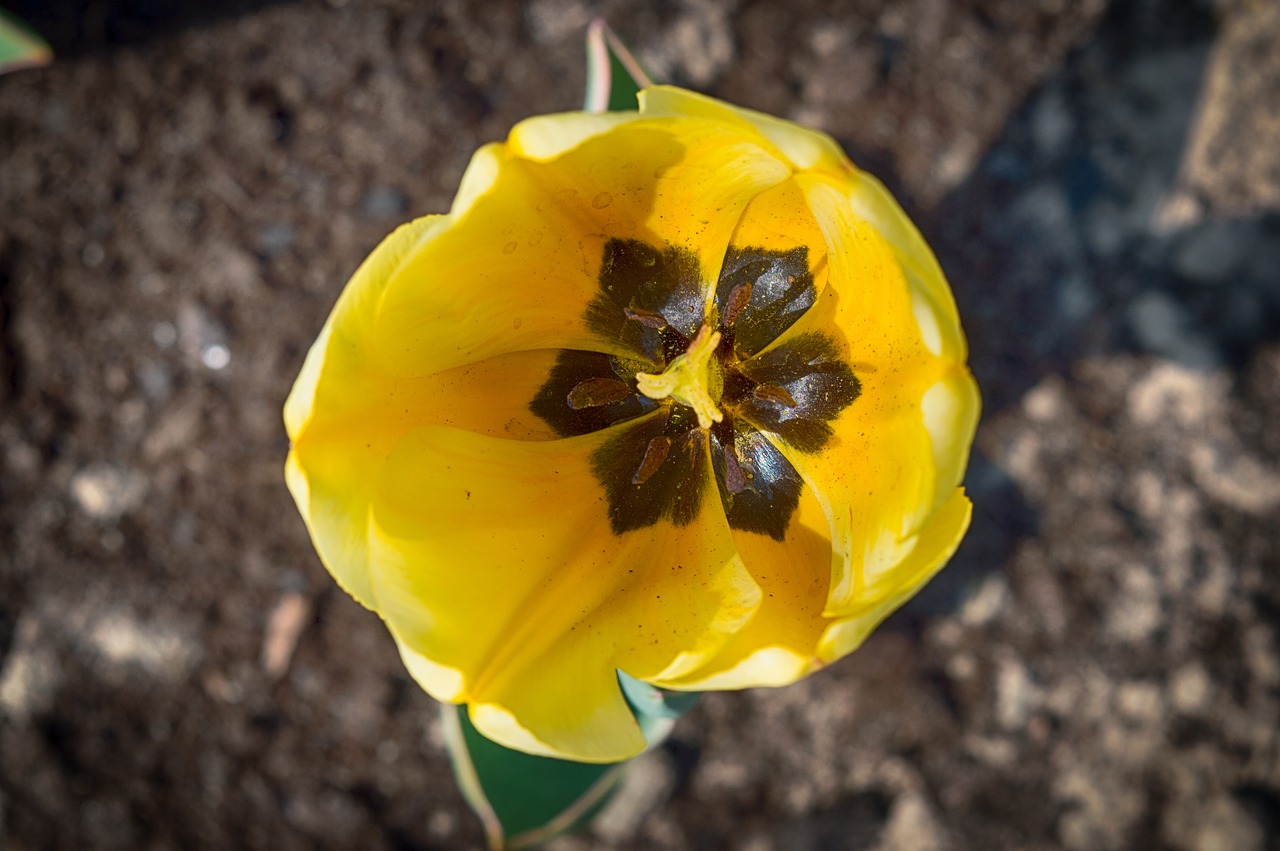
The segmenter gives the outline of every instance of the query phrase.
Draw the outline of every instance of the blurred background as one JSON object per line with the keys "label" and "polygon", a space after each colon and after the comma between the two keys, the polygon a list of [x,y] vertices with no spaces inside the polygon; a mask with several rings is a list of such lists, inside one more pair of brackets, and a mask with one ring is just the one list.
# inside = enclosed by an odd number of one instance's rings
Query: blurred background
{"label": "blurred background", "polygon": [[401,220],[446,209],[471,152],[527,115],[579,107],[585,24],[600,14],[667,80],[824,129],[895,190],[938,254],[959,299],[986,408],[967,483],[977,508],[972,531],[950,568],[850,658],[792,688],[707,696],[666,746],[643,760],[596,829],[556,849],[875,849],[881,851],[1000,849],[1266,851],[1280,848],[1280,323],[1280,4],[1272,0],[662,0],[167,2],[156,0],[6,1],[54,46],[53,65],[0,77],[0,849],[477,849],[483,838],[449,776],[433,703],[409,681],[381,624],[334,587],[317,560],[282,482],[282,401],[343,283],[366,253]]}

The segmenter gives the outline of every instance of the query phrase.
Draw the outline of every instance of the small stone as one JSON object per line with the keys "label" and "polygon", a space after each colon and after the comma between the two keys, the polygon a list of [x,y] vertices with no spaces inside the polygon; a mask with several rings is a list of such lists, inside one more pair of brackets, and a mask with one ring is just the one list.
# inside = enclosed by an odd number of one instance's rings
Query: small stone
{"label": "small stone", "polygon": [[445,838],[451,836],[457,828],[457,820],[453,813],[444,809],[439,809],[431,813],[427,820],[427,829],[429,834],[437,838]]}
{"label": "small stone", "polygon": [[147,490],[147,480],[139,474],[103,463],[96,463],[74,474],[70,483],[70,494],[83,512],[97,520],[109,521],[118,518],[141,505]]}
{"label": "small stone", "polygon": [[60,677],[56,656],[43,635],[39,622],[29,615],[24,614],[19,619],[15,632],[13,645],[0,671],[0,712],[17,721],[23,721],[45,710],[53,701]]}
{"label": "small stone", "polygon": [[1141,815],[1145,798],[1140,790],[1122,782],[1119,777],[1075,763],[1061,771],[1054,780],[1053,797],[1061,806],[1058,830],[1060,842],[1070,851],[1118,851],[1130,847],[1126,837],[1132,825]]}
{"label": "small stone", "polygon": [[1030,419],[1039,422],[1048,422],[1058,420],[1066,410],[1067,403],[1061,383],[1057,381],[1045,381],[1033,388],[1023,397],[1022,406],[1024,411]]}
{"label": "small stone", "polygon": [[1118,686],[1116,697],[1118,708],[1122,714],[1132,720],[1152,724],[1158,722],[1164,714],[1164,702],[1160,689],[1154,683],[1144,682],[1129,682]]}
{"label": "small stone", "polygon": [[1205,708],[1209,700],[1212,685],[1208,673],[1200,663],[1190,663],[1180,668],[1172,675],[1169,687],[1172,704],[1176,710],[1185,714],[1192,714]]}
{"label": "small stone", "polygon": [[161,348],[168,348],[172,346],[177,342],[178,336],[177,328],[171,323],[162,321],[155,324],[152,330],[152,340]]}
{"label": "small stone", "polygon": [[162,405],[171,398],[173,390],[173,376],[163,363],[155,361],[148,361],[139,366],[136,373],[136,381],[144,397],[149,401],[157,405]]}
{"label": "small stone", "polygon": [[1103,259],[1111,258],[1120,252],[1134,235],[1130,220],[1114,201],[1102,199],[1090,205],[1084,217],[1083,227],[1085,239],[1090,250]]}
{"label": "small stone", "polygon": [[1075,122],[1061,90],[1052,87],[1042,95],[1034,108],[1032,116],[1032,135],[1043,157],[1054,157],[1062,153],[1069,142],[1075,127]]}
{"label": "small stone", "polygon": [[92,622],[85,637],[94,650],[98,652],[104,661],[121,668],[133,668],[167,681],[178,681],[193,667],[200,655],[199,645],[188,632],[163,623],[144,623],[123,612],[109,612]]}
{"label": "small stone", "polygon": [[1098,308],[1099,298],[1095,289],[1084,275],[1072,274],[1062,279],[1057,285],[1056,300],[1058,310],[1066,322],[1074,324],[1086,319]]}
{"label": "small stone", "polygon": [[1141,564],[1130,564],[1122,570],[1119,591],[1108,607],[1106,625],[1108,633],[1120,641],[1136,643],[1149,640],[1163,620],[1164,614],[1161,604],[1160,586],[1154,575]]}
{"label": "small stone", "polygon": [[1241,264],[1253,240],[1251,234],[1227,219],[1212,219],[1190,233],[1181,241],[1172,258],[1174,269],[1183,277],[1192,282],[1204,285],[1226,283]]}
{"label": "small stone", "polygon": [[878,846],[878,851],[940,851],[948,846],[947,838],[938,819],[923,796],[917,792],[904,792],[894,802]]}
{"label": "small stone", "polygon": [[1210,802],[1205,808],[1204,822],[1190,844],[1192,851],[1262,851],[1267,840],[1262,826],[1247,810],[1231,797],[1223,795]]}
{"label": "small stone", "polygon": [[201,362],[209,369],[215,371],[220,371],[229,365],[231,357],[229,349],[224,345],[219,343],[215,343],[204,348],[201,354]]}
{"label": "small stone", "polygon": [[1129,307],[1128,318],[1138,343],[1148,351],[1163,355],[1193,368],[1208,369],[1219,367],[1222,357],[1204,335],[1195,328],[1185,308],[1164,292],[1149,291],[1138,297]]}
{"label": "small stone", "polygon": [[[199,305],[193,302],[185,302],[179,307],[176,325],[180,348],[193,365],[199,363],[208,367],[211,352],[217,347],[226,348],[226,330]],[[213,363],[220,363],[224,355],[229,362],[229,349],[223,353],[214,353],[211,357]]]}
{"label": "small stone", "polygon": [[1280,146],[1275,145],[1275,129],[1280,121],[1280,52],[1274,48],[1280,36],[1280,5],[1268,2],[1240,3],[1238,11],[1227,16],[1205,72],[1196,118],[1188,134],[1185,158],[1180,169],[1180,181],[1188,193],[1205,197],[1212,213],[1235,216],[1255,215],[1280,207]]}
{"label": "small stone", "polygon": [[966,626],[972,628],[981,626],[994,620],[1007,607],[1010,596],[1007,583],[1002,576],[993,575],[986,578],[965,604],[960,615],[961,622]]}
{"label": "small stone", "polygon": [[1013,730],[1022,728],[1026,723],[1036,695],[1036,690],[1026,666],[1014,659],[1007,659],[1001,662],[997,675],[996,688],[996,715],[998,723],[1006,729]]}
{"label": "small stone", "polygon": [[378,218],[402,215],[408,207],[409,200],[403,191],[393,186],[378,186],[369,190],[362,199],[360,207],[362,215],[369,218]]}
{"label": "small stone", "polygon": [[288,222],[277,222],[267,226],[260,232],[258,242],[260,250],[269,259],[292,247],[296,240],[296,228]]}

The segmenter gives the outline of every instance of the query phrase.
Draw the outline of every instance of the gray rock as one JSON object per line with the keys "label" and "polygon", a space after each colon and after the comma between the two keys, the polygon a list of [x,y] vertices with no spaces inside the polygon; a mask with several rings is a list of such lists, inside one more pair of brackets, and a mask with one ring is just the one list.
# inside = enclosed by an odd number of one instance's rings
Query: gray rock
{"label": "gray rock", "polygon": [[1230,8],[1206,73],[1197,116],[1189,137],[1181,182],[1183,189],[1207,201],[1210,213],[1246,215],[1280,207],[1280,104],[1280,3],[1242,3]]}
{"label": "gray rock", "polygon": [[1128,319],[1137,341],[1147,351],[1163,355],[1193,368],[1210,369],[1221,364],[1221,355],[1203,332],[1193,326],[1191,316],[1181,304],[1162,291],[1149,291],[1139,296],[1128,308]]}
{"label": "gray rock", "polygon": [[70,480],[70,494],[77,505],[84,513],[96,520],[111,521],[135,509],[142,503],[148,488],[147,480],[139,473],[105,463],[94,463],[77,472]]}
{"label": "gray rock", "polygon": [[1255,239],[1253,231],[1227,219],[1215,218],[1192,230],[1180,242],[1174,252],[1173,265],[1177,272],[1190,281],[1200,284],[1216,284],[1228,282],[1230,278],[1239,268],[1245,256]]}

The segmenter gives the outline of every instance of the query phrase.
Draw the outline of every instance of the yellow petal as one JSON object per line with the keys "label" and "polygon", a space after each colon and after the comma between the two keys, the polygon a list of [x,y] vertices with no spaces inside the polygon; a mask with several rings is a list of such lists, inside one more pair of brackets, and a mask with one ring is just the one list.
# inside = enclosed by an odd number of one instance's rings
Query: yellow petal
{"label": "yellow petal", "polygon": [[962,332],[954,299],[935,256],[915,226],[879,180],[872,175],[858,171],[852,178],[851,189],[846,196],[856,216],[869,223],[891,248],[907,279],[914,299],[913,312],[925,322],[931,322],[936,330],[938,347],[930,347],[933,353],[962,361],[967,357],[967,345]]}
{"label": "yellow petal", "polygon": [[894,567],[889,582],[884,583],[888,593],[878,597],[869,597],[863,606],[829,626],[820,642],[818,653],[823,660],[830,661],[843,657],[857,648],[875,627],[919,590],[946,562],[956,550],[970,522],[972,505],[961,489],[956,489],[918,536],[909,555]]}
{"label": "yellow petal", "polygon": [[428,241],[447,224],[447,217],[430,215],[396,229],[361,265],[344,290],[318,338],[310,350],[284,408],[285,425],[294,445],[286,464],[286,479],[320,556],[342,587],[364,606],[374,605],[368,582],[365,519],[370,485],[369,466],[379,464],[397,435],[387,433],[373,417],[373,427],[353,441],[342,440],[335,451],[315,457],[302,445],[318,418],[322,429],[334,422],[365,422],[368,406],[382,407],[386,385],[373,379],[375,370],[367,349],[374,309],[386,282],[421,241]]}
{"label": "yellow petal", "polygon": [[926,389],[921,401],[924,426],[929,435],[937,478],[935,508],[961,483],[969,459],[969,450],[975,436],[981,404],[976,384],[966,368],[958,367]]}
{"label": "yellow petal", "polygon": [[477,726],[485,733],[519,748],[589,760],[620,759],[639,750],[633,724],[617,694],[616,669],[646,680],[699,665],[716,652],[751,615],[759,601],[759,590],[740,564],[719,504],[708,498],[696,522],[677,527],[666,521],[618,536],[611,530],[604,495],[589,458],[611,431],[544,443],[500,440],[446,428],[426,427],[409,434],[390,456],[379,477],[372,532],[373,585],[380,612],[400,642],[435,667],[413,671],[425,688],[441,699],[473,703]]}
{"label": "yellow petal", "polygon": [[[489,146],[478,152],[469,172],[480,176],[465,180],[467,199],[466,207],[456,205],[450,227],[410,256],[389,282],[378,310],[376,340],[385,370],[403,375],[420,375],[514,351],[544,348],[565,348],[629,354],[614,341],[593,336],[585,321],[588,305],[599,292],[598,280],[605,244],[611,239],[635,239],[660,248],[671,245],[694,250],[706,281],[715,282],[728,241],[747,203],[760,191],[786,178],[787,167],[756,145],[712,122],[637,119],[612,132],[564,132],[568,139],[586,138],[548,161],[519,156],[527,146],[540,156],[556,149],[542,139],[551,131],[521,128],[510,147]],[[561,117],[556,126],[576,124],[580,118],[594,129],[593,117]]]}
{"label": "yellow petal", "polygon": [[827,254],[822,232],[818,227],[803,189],[795,180],[789,179],[757,195],[746,208],[733,234],[732,245],[742,248],[757,248],[780,253],[802,248],[806,253],[810,271],[814,276],[816,289],[821,290],[825,284],[827,269]]}
{"label": "yellow petal", "polygon": [[[911,551],[924,524],[954,486],[964,464],[963,449],[968,442],[947,439],[944,428],[951,425],[967,433],[976,416],[976,398],[962,364],[931,352],[913,310],[913,294],[893,248],[848,204],[845,195],[825,180],[801,180],[827,246],[830,267],[826,284],[815,305],[783,338],[815,330],[844,336],[840,342],[861,385],[861,395],[833,422],[834,441],[814,455],[783,446],[784,453],[815,491],[831,522],[835,555],[826,614],[837,617],[849,613],[865,599],[879,599],[893,583],[894,569]],[[949,377],[956,381],[931,420],[939,428],[936,441],[926,426],[922,405],[928,388]]]}
{"label": "yellow petal", "polygon": [[[628,758],[645,746],[617,683],[617,671],[669,688],[732,688],[789,683],[855,648],[872,628],[920,587],[953,552],[969,521],[970,504],[959,489],[980,406],[953,300],[933,254],[882,185],[853,167],[829,136],[667,86],[643,91],[638,113],[548,115],[528,121],[474,155],[449,215],[421,220],[394,233],[357,272],[307,359],[284,413],[292,442],[285,475],[326,565],[350,593],[384,617],[411,675],[440,700],[468,703],[476,727],[500,743],[534,753],[599,762]],[[724,332],[745,379],[774,374],[809,350],[841,368],[801,387],[830,404],[805,410],[824,421],[806,430],[764,409],[802,398],[796,384],[722,403],[738,423],[779,432],[732,436],[735,468],[716,434],[701,433],[699,478],[671,489],[673,509],[647,515],[672,454],[664,408],[687,392],[663,394],[658,411],[577,437],[586,418],[552,426],[541,417],[578,400],[613,400],[619,367],[658,376],[670,365],[653,307],[617,280],[666,280],[645,267],[659,263],[682,283],[664,327],[688,337],[733,315]],[[798,506],[786,524],[769,516],[774,490],[743,489],[765,446],[788,475],[769,480]],[[635,461],[635,477],[604,487],[597,477]],[[618,319],[625,331],[600,320],[602,297]],[[637,315],[644,352],[633,351]]]}
{"label": "yellow petal", "polygon": [[652,115],[670,115],[705,118],[735,125],[760,134],[778,154],[796,170],[819,171],[842,177],[852,171],[853,167],[838,144],[827,135],[785,120],[723,102],[698,93],[669,86],[655,86],[639,92],[642,113]]}
{"label": "yellow petal", "polygon": [[763,534],[733,530],[734,543],[747,569],[761,590],[761,604],[754,617],[719,653],[683,676],[656,682],[658,686],[688,690],[733,689],[761,686],[781,686],[798,680],[822,664],[818,656],[818,644],[830,621],[823,616],[831,570],[831,543],[825,515],[810,489],[805,489],[782,542]]}
{"label": "yellow petal", "polygon": [[512,129],[507,143],[517,156],[539,162],[550,162],[593,139],[641,118],[636,112],[583,113],[577,112],[532,117],[521,122]]}

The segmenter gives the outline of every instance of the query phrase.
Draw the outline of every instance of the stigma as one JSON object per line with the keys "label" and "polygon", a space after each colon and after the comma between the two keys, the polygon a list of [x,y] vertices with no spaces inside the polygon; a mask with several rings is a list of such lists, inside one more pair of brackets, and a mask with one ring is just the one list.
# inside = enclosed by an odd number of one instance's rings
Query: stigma
{"label": "stigma", "polygon": [[708,429],[715,423],[723,421],[724,417],[711,393],[714,380],[712,358],[721,340],[721,333],[704,324],[685,352],[671,361],[661,374],[637,373],[636,378],[638,391],[650,399],[661,400],[669,397],[692,408],[702,429]]}

